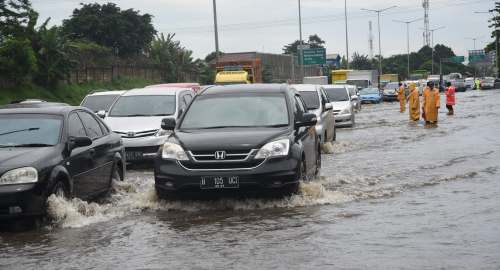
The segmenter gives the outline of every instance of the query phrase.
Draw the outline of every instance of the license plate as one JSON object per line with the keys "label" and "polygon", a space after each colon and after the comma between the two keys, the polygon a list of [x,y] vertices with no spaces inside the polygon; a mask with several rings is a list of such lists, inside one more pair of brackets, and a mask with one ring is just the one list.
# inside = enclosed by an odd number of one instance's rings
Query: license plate
{"label": "license plate", "polygon": [[132,161],[133,160],[138,160],[143,158],[143,153],[141,152],[126,152],[126,160]]}
{"label": "license plate", "polygon": [[229,177],[202,177],[200,181],[200,188],[203,189],[235,189],[239,188],[239,177],[235,176],[231,176]]}

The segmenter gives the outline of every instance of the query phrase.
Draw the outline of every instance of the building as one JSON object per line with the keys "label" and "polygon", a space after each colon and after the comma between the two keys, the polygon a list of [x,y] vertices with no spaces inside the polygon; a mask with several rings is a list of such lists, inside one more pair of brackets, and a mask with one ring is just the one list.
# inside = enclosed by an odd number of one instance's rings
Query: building
{"label": "building", "polygon": [[326,64],[330,67],[340,68],[341,66],[341,59],[342,59],[340,55],[338,54],[327,54]]}

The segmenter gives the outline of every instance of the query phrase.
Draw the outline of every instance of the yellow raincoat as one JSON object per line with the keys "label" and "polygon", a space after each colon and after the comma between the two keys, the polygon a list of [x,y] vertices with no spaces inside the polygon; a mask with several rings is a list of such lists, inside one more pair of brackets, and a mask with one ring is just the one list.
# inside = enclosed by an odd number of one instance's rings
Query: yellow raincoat
{"label": "yellow raincoat", "polygon": [[405,112],[406,106],[406,101],[405,90],[404,86],[400,86],[399,90],[398,91],[398,99],[400,103],[400,111],[401,113]]}
{"label": "yellow raincoat", "polygon": [[440,107],[440,96],[439,91],[436,87],[432,90],[428,87],[424,90],[423,95],[423,108],[425,116],[424,118],[426,122],[430,122],[434,123],[438,121],[438,111]]}
{"label": "yellow raincoat", "polygon": [[410,91],[410,93],[408,99],[409,110],[410,120],[415,121],[419,121],[420,119],[420,101],[419,92],[416,88],[415,84],[411,83],[409,87]]}

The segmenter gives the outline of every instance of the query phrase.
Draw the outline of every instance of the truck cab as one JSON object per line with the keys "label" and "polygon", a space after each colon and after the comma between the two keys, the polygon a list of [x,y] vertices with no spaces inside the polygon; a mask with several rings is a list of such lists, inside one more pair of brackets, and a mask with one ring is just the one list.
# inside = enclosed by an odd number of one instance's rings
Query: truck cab
{"label": "truck cab", "polygon": [[251,82],[249,79],[249,75],[247,71],[242,70],[240,71],[222,71],[217,73],[215,81],[215,84],[220,85],[241,84],[250,84]]}

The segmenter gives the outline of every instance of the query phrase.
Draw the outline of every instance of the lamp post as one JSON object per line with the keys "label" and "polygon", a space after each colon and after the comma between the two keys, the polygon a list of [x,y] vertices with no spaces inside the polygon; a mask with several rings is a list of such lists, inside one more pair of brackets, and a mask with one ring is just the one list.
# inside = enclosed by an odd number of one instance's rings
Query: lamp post
{"label": "lamp post", "polygon": [[347,9],[347,0],[344,0],[345,21],[345,27],[346,45],[346,61],[347,69],[349,69],[349,48],[348,31],[348,26]]}
{"label": "lamp post", "polygon": [[429,29],[429,30],[431,33],[431,42],[432,48],[431,62],[432,64],[431,69],[431,73],[434,74],[434,32],[441,29],[446,28],[443,26],[432,29]]}
{"label": "lamp post", "polygon": [[378,33],[379,53],[379,57],[378,55],[379,61],[379,74],[378,79],[379,89],[380,87],[380,77],[382,74],[382,60],[381,56],[382,52],[381,47],[381,36],[380,17],[381,13],[390,9],[397,7],[398,6],[392,6],[390,7],[376,10],[363,8],[361,10],[367,11],[369,12],[373,12],[377,13],[378,23]]}
{"label": "lamp post", "polygon": [[218,26],[217,17],[217,13],[216,0],[213,0],[213,8],[214,24],[215,42],[216,60],[216,65],[219,61],[219,56],[220,52],[219,47]]}
{"label": "lamp post", "polygon": [[407,27],[407,75],[409,79],[410,73],[410,25],[411,23],[419,21],[423,19],[424,18],[420,18],[418,19],[410,20],[408,21],[394,20],[394,22],[403,23],[405,23]]}
{"label": "lamp post", "polygon": [[302,78],[301,81],[303,81],[304,74],[303,57],[303,50],[304,44],[303,44],[302,25],[301,6],[301,0],[298,0],[299,21],[299,63],[301,70],[300,75],[301,73]]}

